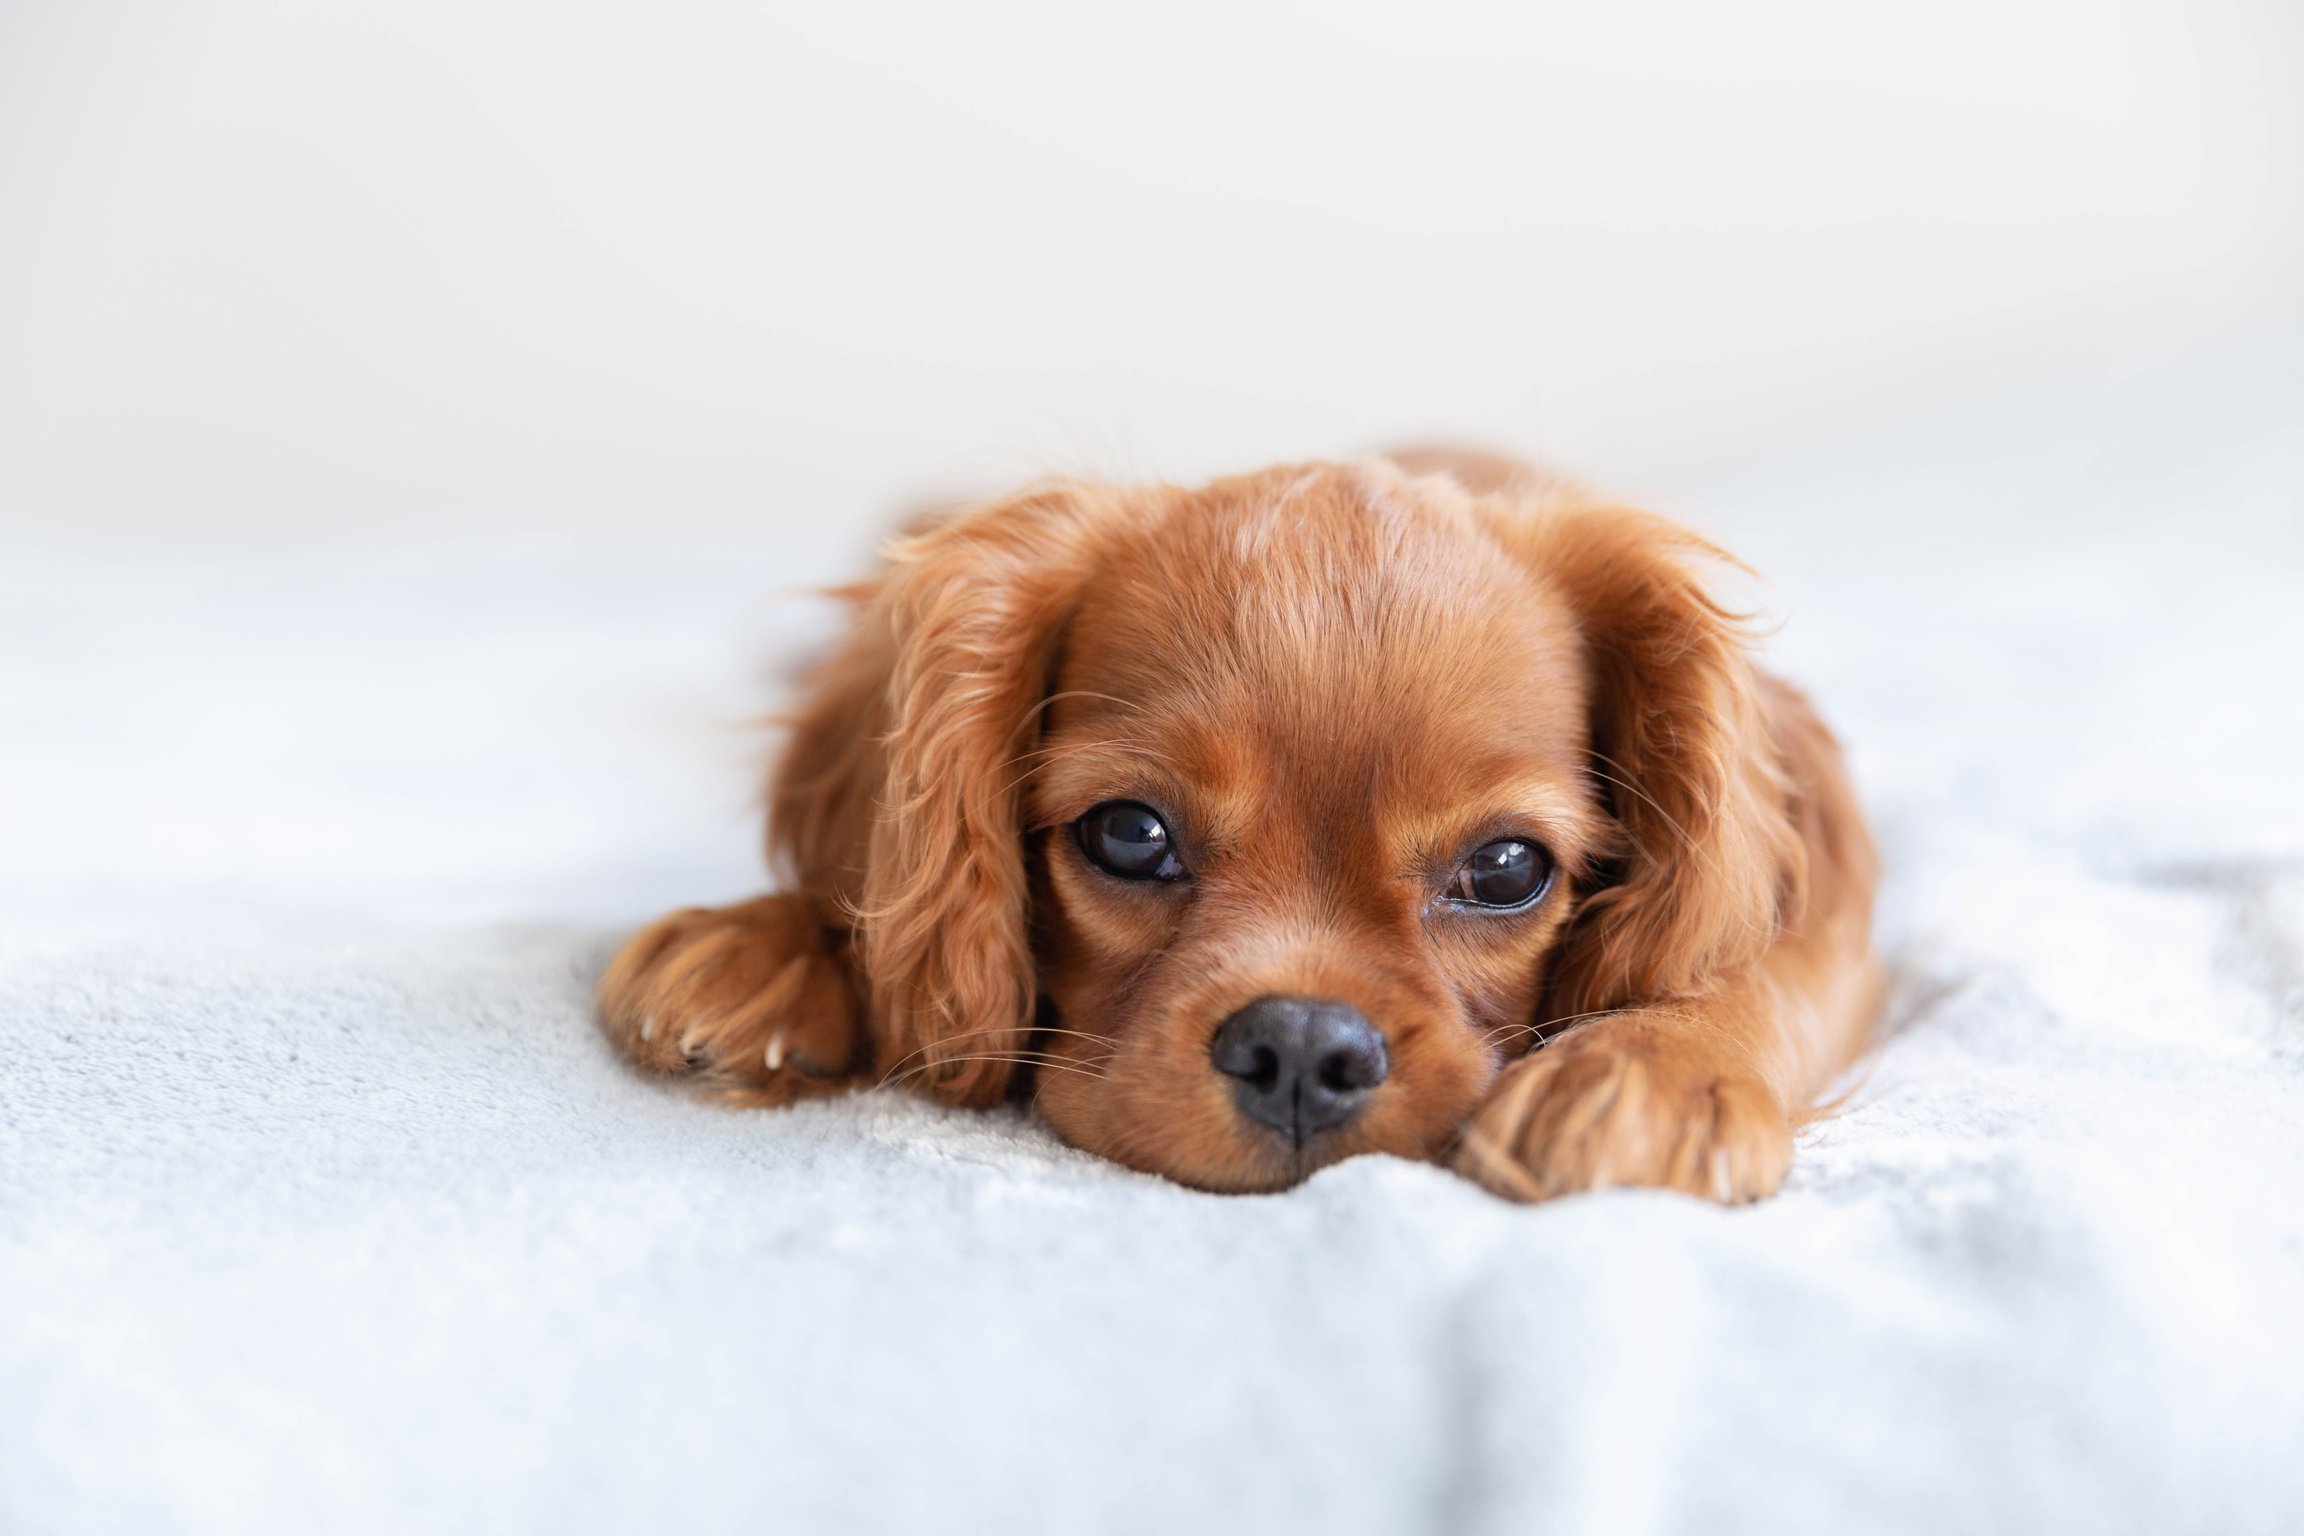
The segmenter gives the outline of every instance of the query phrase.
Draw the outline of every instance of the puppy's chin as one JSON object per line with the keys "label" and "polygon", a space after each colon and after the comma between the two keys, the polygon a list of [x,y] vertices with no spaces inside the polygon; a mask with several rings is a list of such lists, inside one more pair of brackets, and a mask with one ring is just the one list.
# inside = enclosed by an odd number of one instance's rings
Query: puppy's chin
{"label": "puppy's chin", "polygon": [[1442,1157],[1494,1074],[1486,1070],[1451,1073],[1445,1081],[1387,1084],[1349,1121],[1294,1144],[1289,1137],[1249,1120],[1235,1105],[1230,1084],[1210,1069],[1197,1074],[1131,1072],[1124,1059],[1099,1070],[1092,1050],[1061,1066],[1037,1072],[1035,1104],[1048,1123],[1066,1143],[1129,1167],[1214,1193],[1265,1193],[1288,1189],[1324,1167],[1362,1154],[1385,1153],[1418,1161]]}
{"label": "puppy's chin", "polygon": [[1129,1104],[1125,1087],[1067,1080],[1064,1073],[1042,1073],[1036,1103],[1049,1124],[1068,1144],[1138,1170],[1214,1193],[1266,1193],[1288,1189],[1324,1166],[1367,1151],[1394,1150],[1413,1157],[1431,1155],[1422,1149],[1386,1148],[1363,1144],[1350,1127],[1316,1137],[1299,1150],[1282,1137],[1242,1119],[1226,1104],[1212,1112],[1174,1113]]}

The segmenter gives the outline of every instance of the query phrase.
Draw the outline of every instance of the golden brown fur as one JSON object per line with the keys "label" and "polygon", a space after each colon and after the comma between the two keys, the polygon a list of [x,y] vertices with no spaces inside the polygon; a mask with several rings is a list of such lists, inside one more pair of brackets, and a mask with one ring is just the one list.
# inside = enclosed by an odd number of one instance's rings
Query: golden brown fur
{"label": "golden brown fur", "polygon": [[[787,893],[664,919],[631,941],[600,983],[603,1023],[632,1060],[761,1104],[885,1079],[953,1104],[991,1105],[1023,1083],[1061,1136],[1110,1158],[1214,1190],[1274,1189],[1359,1151],[1445,1160],[1500,1193],[1527,1199],[1613,1184],[1663,1185],[1728,1201],[1769,1194],[1785,1175],[1795,1121],[1862,1047],[1877,991],[1867,938],[1874,858],[1833,741],[1800,694],[1751,665],[1741,629],[1701,582],[1717,551],[1678,527],[1480,455],[1411,453],[1385,460],[1283,467],[1194,490],[1060,482],[938,519],[896,544],[884,575],[853,590],[854,630],[810,684],[769,793],[770,845]],[[1218,1025],[1254,999],[1335,999],[1381,1032],[1390,1072],[1341,1126],[1289,1139],[1245,1119],[1209,1054]],[[1117,880],[1084,855],[1074,824],[1113,800],[1160,806],[1191,866],[1174,881]],[[1509,837],[1547,849],[1559,874],[1533,907],[1502,916],[1439,895],[1478,840]]]}

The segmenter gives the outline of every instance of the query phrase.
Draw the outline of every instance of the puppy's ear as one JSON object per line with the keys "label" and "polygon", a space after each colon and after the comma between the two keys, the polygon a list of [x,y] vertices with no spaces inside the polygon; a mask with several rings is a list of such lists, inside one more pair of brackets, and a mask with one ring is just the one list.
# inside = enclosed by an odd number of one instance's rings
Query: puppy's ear
{"label": "puppy's ear", "polygon": [[1121,492],[1058,482],[1007,501],[947,514],[896,542],[883,577],[848,594],[860,607],[849,642],[814,678],[769,795],[771,849],[834,927],[847,927],[868,1004],[877,1062],[946,1102],[981,1105],[999,1102],[1013,1075],[1012,1056],[1026,1044],[1036,998],[1020,805],[1040,713],[1066,623],[1095,567],[1101,532],[1121,511]]}
{"label": "puppy's ear", "polygon": [[1756,958],[1800,900],[1806,874],[1788,777],[1741,620],[1705,592],[1700,568],[1729,558],[1699,537],[1653,514],[1594,503],[1569,490],[1531,485],[1498,529],[1534,573],[1569,602],[1583,639],[1590,714],[1590,770],[1621,832],[1612,880],[1586,897],[1552,966],[1547,1003],[1555,1017],[1692,994],[1713,978]]}

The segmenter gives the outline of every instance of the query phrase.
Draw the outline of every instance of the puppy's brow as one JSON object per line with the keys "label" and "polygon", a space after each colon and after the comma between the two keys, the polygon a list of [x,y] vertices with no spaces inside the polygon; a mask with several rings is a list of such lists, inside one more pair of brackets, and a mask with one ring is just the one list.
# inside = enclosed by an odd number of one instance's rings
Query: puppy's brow
{"label": "puppy's brow", "polygon": [[1134,702],[1114,695],[1086,689],[1069,689],[1051,693],[1035,704],[1025,717],[1026,724],[1060,701],[1075,699],[1089,699],[1112,704],[1131,712],[1138,712],[1143,707]]}
{"label": "puppy's brow", "polygon": [[1034,811],[1048,805],[1055,820],[1086,810],[1088,801],[1068,807],[1067,803],[1089,795],[1099,800],[1116,798],[1179,799],[1189,783],[1162,744],[1134,734],[1096,734],[1083,739],[1059,740],[1027,752],[1010,761],[1022,765]]}
{"label": "puppy's brow", "polygon": [[[1021,754],[1005,763],[1002,768],[1015,770],[1012,777],[1001,786],[1003,795],[1025,787],[1037,779],[1042,769],[1062,763],[1069,757],[1095,748],[1080,746],[1037,749]],[[1152,755],[1147,751],[1143,754],[1148,758]]]}
{"label": "puppy's brow", "polygon": [[1088,808],[1085,804],[1066,809],[1064,804],[1078,793],[1075,781],[1097,784],[1097,798],[1124,798],[1123,787],[1149,782],[1166,791],[1170,777],[1164,758],[1148,744],[1123,738],[1099,738],[1087,741],[1063,743],[1032,749],[1011,758],[1006,766],[1016,771],[1014,784],[1029,783],[1030,823],[1026,830],[1033,831],[1060,824]]}
{"label": "puppy's brow", "polygon": [[1559,862],[1580,873],[1600,832],[1598,812],[1588,802],[1547,779],[1505,787],[1502,793],[1444,816],[1421,818],[1410,844],[1413,861],[1420,869],[1433,868],[1461,857],[1469,840],[1485,836],[1510,836],[1518,829],[1536,837]]}

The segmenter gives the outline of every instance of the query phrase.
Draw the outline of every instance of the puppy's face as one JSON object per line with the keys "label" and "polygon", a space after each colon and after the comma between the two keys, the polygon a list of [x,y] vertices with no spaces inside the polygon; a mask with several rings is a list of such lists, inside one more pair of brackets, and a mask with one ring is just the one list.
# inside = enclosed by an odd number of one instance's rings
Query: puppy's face
{"label": "puppy's face", "polygon": [[1336,1159],[1373,1150],[1425,1158],[1441,1152],[1506,1060],[1526,1048],[1547,963],[1609,833],[1590,781],[1585,644],[1565,600],[1508,554],[1464,495],[1446,483],[1344,468],[1224,483],[1122,526],[1104,542],[1055,647],[1023,798],[1037,985],[1043,1000],[1038,1102],[1056,1130],[1080,1147],[1208,1189],[1277,1189]]}

